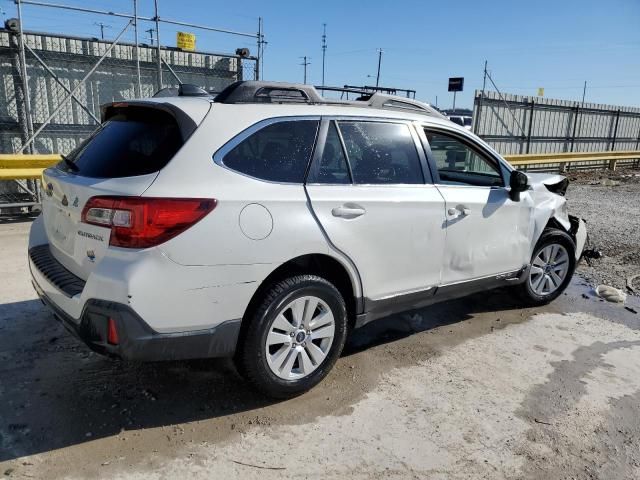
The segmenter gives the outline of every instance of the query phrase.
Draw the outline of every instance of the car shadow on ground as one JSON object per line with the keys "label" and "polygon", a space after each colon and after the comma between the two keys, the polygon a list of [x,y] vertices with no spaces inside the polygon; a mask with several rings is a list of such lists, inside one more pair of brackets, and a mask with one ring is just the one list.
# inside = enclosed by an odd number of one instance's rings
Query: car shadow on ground
{"label": "car shadow on ground", "polygon": [[0,215],[0,225],[10,224],[14,224],[29,223],[33,222],[37,216],[37,213],[35,216],[27,215],[7,216],[9,215]]}
{"label": "car shadow on ground", "polygon": [[[0,305],[0,428],[0,462],[117,435],[121,432],[207,420],[252,411],[276,402],[253,391],[237,374],[229,359],[138,364],[113,360],[95,354],[68,333],[38,300]],[[485,312],[518,308],[509,295],[484,293],[459,301],[452,301],[422,309],[416,312],[381,319],[353,332],[345,351],[347,356],[424,331],[474,318]]]}

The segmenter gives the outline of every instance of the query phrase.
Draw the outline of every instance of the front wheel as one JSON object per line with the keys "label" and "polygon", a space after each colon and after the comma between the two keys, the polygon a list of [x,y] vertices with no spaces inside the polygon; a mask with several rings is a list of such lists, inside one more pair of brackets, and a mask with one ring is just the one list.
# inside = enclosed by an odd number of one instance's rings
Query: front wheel
{"label": "front wheel", "polygon": [[339,291],[329,281],[314,275],[300,275],[280,281],[269,288],[261,303],[249,317],[246,335],[237,357],[238,368],[252,384],[267,395],[276,398],[287,398],[303,393],[317,384],[328,374],[340,355],[345,343],[347,331],[347,317],[345,301]]}
{"label": "front wheel", "polygon": [[568,286],[576,266],[575,251],[575,244],[569,235],[561,230],[550,229],[544,231],[536,245],[529,268],[527,269],[525,282],[518,286],[520,295],[527,305],[535,306],[547,304],[559,296]]}

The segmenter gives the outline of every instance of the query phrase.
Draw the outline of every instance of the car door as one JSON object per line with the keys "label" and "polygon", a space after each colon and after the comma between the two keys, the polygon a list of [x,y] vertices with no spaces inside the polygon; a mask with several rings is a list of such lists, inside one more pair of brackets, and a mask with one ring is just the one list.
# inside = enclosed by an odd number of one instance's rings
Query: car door
{"label": "car door", "polygon": [[[428,147],[427,153],[437,187],[445,200],[446,214],[446,239],[442,267],[442,284],[444,285],[511,273],[519,270],[529,261],[531,203],[524,198],[518,202],[511,200],[507,186],[509,171],[492,153],[485,149],[469,135],[446,127],[425,127],[424,132]],[[522,197],[529,197],[527,192]]]}
{"label": "car door", "polygon": [[444,200],[427,176],[425,181],[426,160],[418,136],[410,123],[387,120],[324,119],[321,129],[318,144],[306,183],[306,188],[313,211],[332,245],[350,258],[354,263],[360,274],[368,310],[404,294],[434,291],[440,280],[441,260],[444,248]]}

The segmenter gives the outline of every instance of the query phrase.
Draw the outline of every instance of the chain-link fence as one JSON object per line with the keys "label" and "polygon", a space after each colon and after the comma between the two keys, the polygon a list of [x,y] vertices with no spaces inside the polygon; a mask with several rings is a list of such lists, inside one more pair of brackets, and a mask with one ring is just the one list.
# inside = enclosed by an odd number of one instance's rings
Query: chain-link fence
{"label": "chain-link fence", "polygon": [[[100,105],[110,102],[150,97],[161,87],[175,87],[182,83],[194,84],[216,93],[234,81],[258,79],[259,58],[248,55],[246,48],[238,54],[225,54],[183,50],[176,48],[130,42],[136,21],[154,19],[135,17],[120,21],[120,30],[112,41],[55,34],[23,31],[20,22],[8,23],[0,32],[0,153],[68,153],[93,131],[100,121]],[[38,202],[38,187],[35,181],[0,181],[0,212],[9,205],[31,205]],[[253,35],[234,32],[226,32],[249,37]],[[262,39],[260,30],[257,38]]]}

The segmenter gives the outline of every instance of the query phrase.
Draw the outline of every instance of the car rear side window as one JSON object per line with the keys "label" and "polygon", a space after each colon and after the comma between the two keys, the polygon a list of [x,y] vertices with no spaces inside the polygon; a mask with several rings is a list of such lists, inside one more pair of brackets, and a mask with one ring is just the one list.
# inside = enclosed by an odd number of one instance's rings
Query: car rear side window
{"label": "car rear side window", "polygon": [[312,153],[319,122],[318,120],[292,120],[290,121],[280,121],[266,126],[244,139],[223,157],[222,162],[227,167],[247,175],[263,180],[288,183],[303,183],[306,169]]}
{"label": "car rear side window", "polygon": [[327,136],[320,161],[315,163],[310,170],[307,180],[308,183],[328,184],[351,184],[350,174],[341,142],[334,122],[330,123]]}
{"label": "car rear side window", "polygon": [[416,147],[408,125],[396,123],[377,122],[341,121],[339,125],[346,147],[348,160],[350,164],[354,183],[359,184],[419,184],[424,183],[420,162]]}
{"label": "car rear side window", "polygon": [[130,107],[121,109],[105,122],[71,153],[66,157],[78,168],[71,168],[62,163],[61,167],[83,176],[98,178],[116,178],[143,175],[156,172],[163,168],[183,145],[183,139],[175,119],[169,114],[158,109]]}

